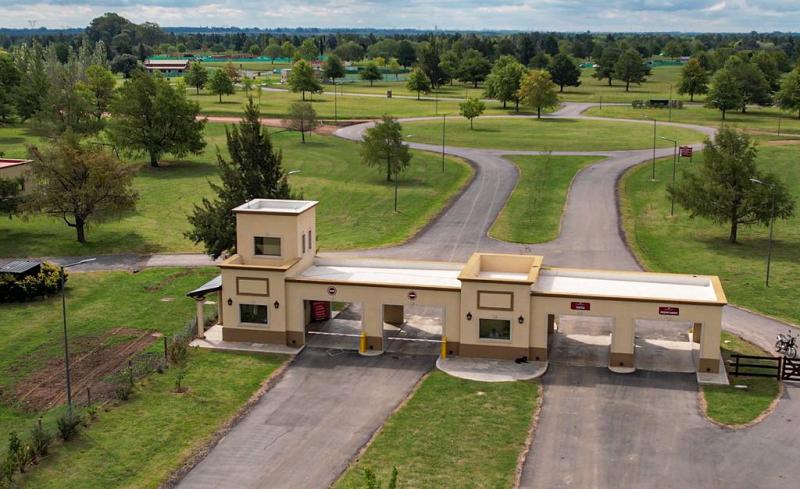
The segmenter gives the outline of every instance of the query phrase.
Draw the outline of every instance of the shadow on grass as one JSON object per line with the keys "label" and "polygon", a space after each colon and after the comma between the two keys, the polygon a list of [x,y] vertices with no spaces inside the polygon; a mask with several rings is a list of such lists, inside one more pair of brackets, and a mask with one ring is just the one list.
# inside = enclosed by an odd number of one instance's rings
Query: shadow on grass
{"label": "shadow on grass", "polygon": [[[738,243],[730,243],[727,238],[720,237],[712,238],[695,238],[696,242],[700,243],[707,249],[725,257],[745,260],[756,259],[766,259],[769,243],[768,238],[764,237],[739,237]],[[790,240],[785,240],[773,238],[772,262],[783,262],[795,264],[800,260],[800,243]]]}
{"label": "shadow on grass", "polygon": [[148,163],[141,163],[138,175],[136,176],[162,179],[189,178],[214,176],[218,175],[216,159],[213,164],[202,163],[193,161],[182,160],[174,161],[161,161],[158,168],[151,167]]}

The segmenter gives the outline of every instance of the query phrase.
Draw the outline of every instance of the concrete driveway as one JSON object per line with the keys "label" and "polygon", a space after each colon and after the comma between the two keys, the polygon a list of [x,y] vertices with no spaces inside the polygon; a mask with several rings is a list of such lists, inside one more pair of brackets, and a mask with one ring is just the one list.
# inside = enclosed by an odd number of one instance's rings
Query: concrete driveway
{"label": "concrete driveway", "polygon": [[358,451],[382,425],[386,417],[403,401],[420,378],[434,366],[435,357],[415,355],[384,355],[376,357],[364,357],[352,352],[331,353],[327,350],[308,348],[301,353],[282,379],[254,406],[252,410],[177,486],[182,489],[316,489],[328,487],[346,468]]}

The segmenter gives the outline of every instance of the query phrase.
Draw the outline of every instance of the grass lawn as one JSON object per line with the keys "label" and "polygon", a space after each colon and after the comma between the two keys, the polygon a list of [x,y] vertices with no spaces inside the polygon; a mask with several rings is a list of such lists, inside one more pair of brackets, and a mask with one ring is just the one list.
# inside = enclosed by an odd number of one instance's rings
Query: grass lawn
{"label": "grass lawn", "polygon": [[[367,97],[341,95],[335,98],[333,94],[312,94],[306,93],[306,101],[311,103],[320,119],[333,119],[335,113],[339,120],[377,118],[387,114],[397,117],[415,117],[448,114],[458,114],[460,101],[436,101],[428,97],[418,100],[401,98]],[[220,104],[218,96],[205,91],[195,96],[195,90],[188,87],[187,92],[190,99],[198,101],[204,115],[241,115],[247,96],[243,91],[237,91],[234,95],[224,96]],[[250,92],[259,103],[263,117],[285,118],[292,103],[302,100],[301,94],[284,91],[263,91],[259,101],[257,91]],[[486,114],[509,114],[514,112],[513,105],[504,110],[499,102],[489,102],[487,106]],[[326,84],[325,91],[329,90]]]}
{"label": "grass lawn", "polygon": [[[670,92],[670,83],[673,84],[672,99],[689,101],[689,95],[678,95],[677,90],[681,66],[664,66],[654,68],[648,80],[640,85],[632,84],[628,92],[625,91],[625,83],[618,80],[613,80],[612,86],[608,86],[607,80],[597,80],[591,76],[595,73],[595,68],[584,68],[580,79],[581,83],[579,87],[565,87],[564,92],[560,94],[561,98],[566,101],[583,102],[613,102],[628,102],[633,100],[668,99]],[[696,96],[694,100],[702,102],[702,96]]]}
{"label": "grass lawn", "polygon": [[[725,125],[737,128],[777,133],[780,125],[780,133],[800,135],[800,121],[795,114],[789,114],[776,108],[749,108],[745,114],[738,111],[727,112]],[[605,106],[601,108],[595,106],[586,111],[585,115],[605,117],[667,121],[669,117],[669,111],[665,109],[635,109],[629,106]],[[672,121],[702,125],[713,127],[721,127],[721,114],[718,110],[695,106],[687,106],[682,109],[673,109],[672,114]]]}
{"label": "grass lawn", "polygon": [[[312,135],[306,145],[301,144],[298,133],[272,131],[274,144],[283,150],[285,170],[301,169],[303,173],[291,176],[290,184],[307,198],[320,201],[317,229],[321,248],[338,249],[384,245],[403,241],[424,225],[458,190],[469,178],[472,170],[460,159],[446,158],[446,171],[442,174],[439,155],[415,151],[410,170],[401,177],[399,188],[399,214],[392,211],[393,188],[378,169],[368,169],[361,163],[357,144],[330,136]],[[144,161],[134,183],[141,194],[137,210],[117,220],[90,227],[87,232],[88,244],[82,245],[75,240],[74,229],[68,227],[59,219],[47,217],[0,219],[0,256],[38,256],[201,251],[182,235],[189,227],[186,217],[203,196],[211,196],[208,180],[217,180],[216,146],[226,152],[224,125],[209,123],[206,130],[207,147],[203,154],[175,162],[165,161],[162,168],[152,170]],[[0,141],[9,140],[11,145],[3,147],[8,157],[25,156],[24,141],[36,141],[20,126],[0,127]]]}
{"label": "grass lawn", "polygon": [[216,430],[238,410],[285,359],[279,356],[251,355],[202,351],[195,351],[190,355],[188,371],[182,383],[190,390],[182,395],[173,393],[175,368],[162,375],[153,374],[137,387],[131,400],[99,415],[99,419],[83,432],[77,440],[57,449],[21,481],[24,488],[85,489],[119,487],[156,488],[198,448],[208,441]]}
{"label": "grass lawn", "polygon": [[[652,148],[653,140],[652,125],[633,123],[571,119],[499,118],[477,118],[471,131],[468,120],[459,117],[448,120],[446,126],[446,144],[454,146],[517,150],[564,151],[619,150]],[[408,141],[441,144],[442,121],[409,122],[404,125]],[[702,141],[704,135],[688,129],[664,126],[658,129],[658,135],[688,143]],[[672,146],[671,142],[658,139],[656,144],[660,147]]]}
{"label": "grass lawn", "polygon": [[[731,386],[702,386],[707,405],[706,412],[709,417],[720,423],[728,425],[742,425],[754,420],[767,409],[779,393],[778,379],[758,377],[730,377]],[[736,353],[750,355],[769,355],[758,347],[732,334],[722,332],[722,350],[723,358],[727,361],[731,354]],[[746,389],[737,388],[733,385],[747,385]]]}
{"label": "grass lawn", "polygon": [[[719,275],[730,302],[785,319],[800,325],[800,313],[797,309],[797,278],[800,274],[800,211],[790,220],[777,220],[775,224],[770,288],[766,288],[764,282],[769,229],[765,225],[740,228],[738,245],[727,242],[728,226],[716,225],[703,218],[690,219],[687,211],[676,205],[675,217],[670,217],[670,202],[666,196],[665,185],[671,178],[672,162],[663,160],[656,163],[657,181],[652,183],[650,163],[644,164],[628,172],[622,181],[621,195],[625,230],[634,251],[649,270],[657,271]],[[759,149],[758,162],[761,167],[780,176],[796,198],[800,200],[800,168],[797,164],[797,146],[769,146],[765,142]],[[693,165],[699,164],[703,154],[696,154]],[[689,166],[688,160],[682,159],[679,167]]]}
{"label": "grass lawn", "polygon": [[519,166],[520,176],[516,188],[490,231],[491,236],[501,240],[522,243],[539,243],[549,241],[556,238],[559,232],[561,216],[566,202],[567,193],[572,180],[579,170],[601,159],[600,157],[556,156],[512,156],[508,158]]}
{"label": "grass lawn", "polygon": [[363,487],[363,469],[370,468],[383,482],[387,481],[393,465],[398,469],[398,488],[505,488],[513,486],[518,455],[523,448],[534,411],[538,403],[538,384],[531,382],[485,383],[454,378],[440,371],[435,371],[427,377],[407,404],[387,420],[378,436],[355,465],[348,470],[334,488],[339,489]]}

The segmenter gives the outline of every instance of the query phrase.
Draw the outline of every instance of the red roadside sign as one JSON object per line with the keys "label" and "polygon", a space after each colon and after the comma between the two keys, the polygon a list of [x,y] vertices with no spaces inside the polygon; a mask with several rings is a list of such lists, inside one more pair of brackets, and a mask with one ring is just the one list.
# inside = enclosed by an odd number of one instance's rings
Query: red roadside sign
{"label": "red roadside sign", "polygon": [[680,156],[683,157],[687,157],[691,158],[693,154],[693,148],[690,146],[682,146],[679,148],[680,152]]}
{"label": "red roadside sign", "polygon": [[416,292],[412,291],[411,290],[408,294],[408,299],[412,301],[414,301],[417,297],[417,296]]}
{"label": "red roadside sign", "polygon": [[679,308],[677,307],[666,306],[663,306],[659,307],[659,315],[678,316],[679,314]]}
{"label": "red roadside sign", "polygon": [[336,287],[332,286],[330,286],[327,290],[328,294],[331,295],[335,295],[337,291]]}
{"label": "red roadside sign", "polygon": [[584,311],[588,311],[592,308],[589,302],[571,302],[571,309],[574,310]]}

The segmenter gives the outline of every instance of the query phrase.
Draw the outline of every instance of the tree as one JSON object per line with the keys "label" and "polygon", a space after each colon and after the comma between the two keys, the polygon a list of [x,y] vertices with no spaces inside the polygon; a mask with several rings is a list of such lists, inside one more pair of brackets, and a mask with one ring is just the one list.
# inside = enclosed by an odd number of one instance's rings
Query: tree
{"label": "tree", "polygon": [[373,86],[374,81],[378,80],[382,80],[383,76],[378,67],[373,61],[368,61],[365,65],[363,69],[360,74],[360,78],[370,82],[370,86]]}
{"label": "tree", "polygon": [[528,67],[534,69],[546,69],[550,63],[551,57],[544,52],[540,50],[531,58],[528,64]]}
{"label": "tree", "polygon": [[11,56],[0,50],[0,120],[5,121],[14,114],[15,108],[14,99],[14,95],[21,81],[21,75]]}
{"label": "tree", "polygon": [[764,76],[771,92],[774,92],[780,89],[781,83],[781,78],[782,74],[775,57],[768,51],[760,50],[752,57],[752,61],[758,68]]}
{"label": "tree", "polygon": [[460,64],[460,56],[456,51],[451,49],[443,53],[440,58],[439,66],[442,76],[442,84],[449,82],[452,84],[452,81],[458,76]]}
{"label": "tree", "polygon": [[708,92],[709,75],[696,58],[692,58],[684,65],[681,71],[679,84],[677,90],[679,94],[690,94],[690,101],[694,101],[694,94],[704,94]]}
{"label": "tree", "polygon": [[262,51],[261,47],[257,44],[252,44],[248,49],[249,54],[250,54],[257,57],[261,55]]}
{"label": "tree", "polygon": [[0,215],[5,215],[10,218],[18,212],[23,183],[22,179],[12,179],[0,178]]}
{"label": "tree", "polygon": [[599,80],[607,80],[608,87],[612,85],[612,79],[615,75],[614,68],[621,55],[620,49],[615,46],[607,46],[602,51],[602,55],[596,61],[595,71],[592,76]]}
{"label": "tree", "polygon": [[287,121],[287,124],[290,129],[301,132],[301,140],[304,145],[305,142],[305,134],[307,131],[311,131],[317,126],[317,115],[311,104],[307,102],[302,102],[298,101],[291,104]]}
{"label": "tree", "polygon": [[318,48],[314,40],[310,38],[306,38],[302,43],[300,47],[297,51],[297,56],[301,59],[308,61],[316,60],[318,57]]}
{"label": "tree", "polygon": [[435,88],[441,85],[445,78],[444,71],[440,65],[440,58],[436,46],[428,42],[423,42],[418,45],[417,54],[418,60],[418,66],[428,77],[431,82],[432,87]]}
{"label": "tree", "polygon": [[683,55],[684,47],[682,43],[678,40],[673,39],[673,40],[668,41],[663,50],[663,54],[667,57],[675,59]]}
{"label": "tree", "polygon": [[286,41],[281,45],[281,49],[284,57],[291,59],[294,59],[296,52],[294,45],[290,41]]}
{"label": "tree", "polygon": [[318,80],[311,64],[301,59],[294,63],[288,77],[287,82],[291,91],[296,93],[301,92],[303,101],[305,101],[305,93],[308,92],[314,93],[322,91],[322,87]]}
{"label": "tree", "polygon": [[399,122],[390,116],[384,115],[381,121],[366,131],[360,147],[361,158],[366,165],[381,167],[385,165],[387,181],[390,181],[409,166],[411,155],[407,146],[403,144],[402,135],[402,128]]}
{"label": "tree", "polygon": [[125,79],[129,78],[134,70],[139,67],[139,61],[137,57],[131,54],[122,54],[115,57],[111,62],[111,68],[113,72],[122,74]]}
{"label": "tree", "polygon": [[[30,46],[22,45],[15,51],[14,60],[24,82],[18,85],[15,94],[15,110],[18,117],[25,122],[42,109],[47,93],[49,93],[51,84],[45,59],[45,48],[35,40]],[[11,92],[6,88],[0,88],[0,92],[7,94]],[[0,94],[1,100],[4,94]]]}
{"label": "tree", "polygon": [[344,77],[346,73],[345,68],[340,58],[334,54],[331,54],[328,58],[324,65],[323,74],[325,78],[332,80],[333,84],[336,85],[336,79]]}
{"label": "tree", "polygon": [[[775,175],[760,172],[756,164],[757,150],[753,141],[744,133],[725,127],[717,135],[715,140],[706,140],[703,163],[698,169],[684,172],[680,180],[668,188],[668,194],[690,212],[690,219],[698,216],[705,217],[718,224],[730,224],[729,240],[732,244],[737,242],[739,226],[757,224],[768,225],[772,215],[772,199],[775,199],[775,218],[788,219],[794,213],[794,200],[787,188]],[[755,183],[750,179],[758,179],[768,185],[763,185]]]}
{"label": "tree", "polygon": [[473,119],[483,114],[486,108],[486,104],[477,97],[470,97],[459,105],[459,113],[464,117],[468,119],[470,123],[470,129],[473,129]]}
{"label": "tree", "polygon": [[425,73],[417,67],[409,75],[406,85],[408,90],[417,92],[417,99],[420,100],[420,93],[422,92],[427,94],[431,89],[431,82]]}
{"label": "tree", "polygon": [[550,73],[544,70],[530,70],[522,80],[519,90],[518,97],[523,104],[536,108],[537,112],[537,118],[541,119],[541,112],[542,108],[549,108],[557,105],[559,101],[556,91],[556,86],[552,81]]}
{"label": "tree", "polygon": [[396,58],[390,58],[389,63],[388,61],[387,67],[390,72],[395,75],[397,81],[398,79],[399,81],[399,75],[402,70],[402,68],[400,64]]}
{"label": "tree", "polygon": [[564,86],[569,86],[578,87],[581,83],[580,79],[581,73],[579,65],[569,56],[563,53],[559,53],[553,57],[547,68],[552,78],[553,83],[559,86],[559,91],[563,92]]}
{"label": "tree", "polygon": [[219,96],[219,101],[221,104],[223,95],[233,95],[235,91],[233,80],[231,79],[226,71],[222,69],[216,69],[209,83],[209,88],[212,94],[215,94]]}
{"label": "tree", "polygon": [[733,74],[727,68],[722,68],[716,72],[712,78],[711,85],[706,100],[706,106],[720,110],[724,122],[727,111],[736,109],[741,107],[744,99],[739,85]]}
{"label": "tree", "polygon": [[56,137],[68,132],[80,135],[87,135],[96,133],[101,129],[103,124],[96,116],[96,108],[93,95],[87,88],[85,82],[85,67],[76,60],[74,56],[70,56],[68,63],[62,64],[52,60],[48,65],[49,89],[42,102],[42,107],[33,117],[34,128],[40,133],[49,137]]}
{"label": "tree", "polygon": [[398,61],[402,66],[407,67],[412,66],[417,59],[416,50],[412,42],[407,40],[401,40],[398,44],[397,48],[396,57]]}
{"label": "tree", "polygon": [[226,131],[227,146],[230,160],[226,160],[220,151],[216,152],[221,183],[210,183],[212,191],[217,195],[214,201],[204,197],[200,204],[196,204],[188,219],[192,229],[185,235],[196,244],[203,243],[205,252],[216,258],[226,251],[235,249],[236,243],[236,220],[232,209],[254,198],[291,199],[292,195],[282,164],[282,153],[274,148],[268,133],[261,123],[259,111],[250,97],[244,115],[239,124]]}
{"label": "tree", "polygon": [[190,66],[184,78],[185,81],[188,85],[196,88],[196,94],[199,95],[200,91],[208,81],[208,71],[200,62],[193,62]]}
{"label": "tree", "polygon": [[161,156],[171,154],[177,157],[182,157],[189,153],[196,154],[200,153],[206,145],[203,136],[206,119],[200,119],[200,107],[196,102],[188,100],[185,90],[176,90],[163,76],[137,72],[132,79],[120,88],[119,95],[111,105],[111,118],[108,125],[109,134],[114,144],[131,154],[148,153],[151,167],[158,167]]}
{"label": "tree", "polygon": [[756,64],[744,61],[737,57],[731,57],[725,64],[725,68],[729,70],[732,75],[735,79],[738,86],[738,90],[742,97],[741,112],[746,112],[747,104],[756,104],[764,106],[772,104],[772,99],[771,90],[768,81]]}
{"label": "tree", "polygon": [[134,168],[119,161],[107,148],[97,145],[82,145],[74,135],[67,135],[56,140],[51,147],[41,151],[36,147],[30,147],[31,167],[31,177],[36,183],[23,204],[23,210],[30,213],[37,212],[44,213],[62,218],[69,227],[75,228],[78,242],[86,243],[85,229],[88,223],[104,221],[135,208],[138,195],[133,186]]}
{"label": "tree", "polygon": [[228,62],[222,69],[224,70],[230,80],[234,83],[240,82],[241,76],[239,71],[232,62]]}
{"label": "tree", "polygon": [[474,88],[477,88],[479,82],[484,81],[491,70],[491,65],[487,58],[480,52],[474,49],[469,49],[463,53],[457,72],[457,78],[463,82],[468,83],[472,83]]}
{"label": "tree", "polygon": [[249,95],[249,93],[254,87],[255,83],[254,79],[246,76],[242,79],[242,86],[246,95]]}
{"label": "tree", "polygon": [[346,61],[356,61],[360,60],[364,57],[365,51],[361,45],[352,41],[348,41],[341,44],[333,51],[337,56]]}
{"label": "tree", "polygon": [[788,111],[798,111],[798,118],[800,118],[800,67],[798,67],[785,77],[778,92],[775,97],[777,105],[782,109]]}
{"label": "tree", "polygon": [[264,52],[266,56],[270,58],[271,64],[275,65],[274,64],[276,58],[280,58],[282,54],[282,50],[279,44],[273,39],[266,47]]}
{"label": "tree", "polygon": [[518,94],[521,81],[527,70],[523,65],[518,62],[511,56],[501,56],[495,63],[490,74],[487,78],[485,86],[485,96],[489,98],[493,98],[503,102],[503,107],[506,108],[508,101],[514,101],[518,112],[519,102]]}
{"label": "tree", "polygon": [[86,71],[86,81],[83,86],[91,95],[94,102],[94,113],[98,121],[108,110],[115,94],[116,81],[110,71],[98,65],[90,65]]}
{"label": "tree", "polygon": [[629,49],[622,53],[614,65],[613,71],[616,78],[625,82],[625,91],[628,92],[631,83],[640,84],[646,80],[646,76],[649,74],[649,70],[645,64],[643,59],[639,52],[634,49]]}

